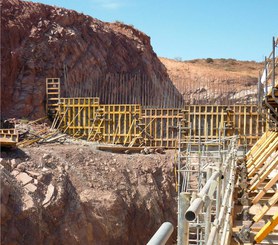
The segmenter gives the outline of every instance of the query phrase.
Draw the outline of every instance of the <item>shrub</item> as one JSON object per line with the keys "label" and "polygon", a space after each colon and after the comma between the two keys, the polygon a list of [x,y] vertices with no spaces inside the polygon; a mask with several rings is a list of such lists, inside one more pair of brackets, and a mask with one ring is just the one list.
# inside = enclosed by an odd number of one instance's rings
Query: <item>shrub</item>
{"label": "shrub", "polygon": [[213,63],[215,61],[211,58],[207,58],[206,61],[208,63]]}

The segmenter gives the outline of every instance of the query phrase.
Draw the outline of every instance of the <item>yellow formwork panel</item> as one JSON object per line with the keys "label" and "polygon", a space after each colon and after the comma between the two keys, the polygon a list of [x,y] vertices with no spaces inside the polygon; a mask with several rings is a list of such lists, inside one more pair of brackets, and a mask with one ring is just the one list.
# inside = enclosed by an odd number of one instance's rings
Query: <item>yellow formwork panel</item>
{"label": "yellow formwork panel", "polygon": [[139,136],[139,130],[136,126],[137,122],[141,116],[141,112],[142,110],[141,105],[137,104],[109,104],[105,105],[100,105],[104,113],[104,126],[102,132],[104,142],[111,143],[117,143],[127,145],[132,141],[132,139]]}
{"label": "yellow formwork panel", "polygon": [[60,98],[59,109],[59,115],[61,122],[62,122],[60,126],[63,131],[75,136],[80,137],[84,137],[88,136],[95,119],[96,119],[98,115],[97,111],[99,108],[99,98],[95,97],[87,98]]}
{"label": "yellow formwork panel", "polygon": [[182,119],[184,119],[184,114],[180,108],[145,108],[142,113],[141,128],[145,131],[144,141],[146,145],[158,147],[174,148],[176,147],[178,128],[178,122]]}
{"label": "yellow formwork panel", "polygon": [[186,115],[185,117],[187,121],[191,124],[192,132],[192,141],[199,142],[199,139],[203,140],[212,139],[218,139],[220,134],[230,135],[234,134],[239,135],[239,146],[253,146],[259,139],[266,129],[266,124],[262,122],[262,118],[257,111],[257,105],[186,105],[185,108]]}

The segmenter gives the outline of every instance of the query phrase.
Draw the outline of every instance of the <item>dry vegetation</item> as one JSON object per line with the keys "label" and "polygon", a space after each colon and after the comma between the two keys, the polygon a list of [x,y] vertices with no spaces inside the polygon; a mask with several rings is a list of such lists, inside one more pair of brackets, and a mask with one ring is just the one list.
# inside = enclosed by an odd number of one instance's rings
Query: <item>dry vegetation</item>
{"label": "dry vegetation", "polygon": [[[180,61],[164,58],[160,58],[161,61],[165,66],[171,79],[180,92],[183,94],[186,101],[193,97],[198,100],[198,97],[210,100],[217,97],[221,97],[224,101],[235,97],[239,100],[244,100],[250,97],[255,98],[254,93],[256,93],[257,78],[260,70],[262,70],[263,64],[252,61],[239,61],[232,59],[213,59],[209,58],[205,59],[198,59],[187,61]],[[201,91],[205,91],[206,95],[199,92]],[[240,96],[236,95],[241,92]]]}

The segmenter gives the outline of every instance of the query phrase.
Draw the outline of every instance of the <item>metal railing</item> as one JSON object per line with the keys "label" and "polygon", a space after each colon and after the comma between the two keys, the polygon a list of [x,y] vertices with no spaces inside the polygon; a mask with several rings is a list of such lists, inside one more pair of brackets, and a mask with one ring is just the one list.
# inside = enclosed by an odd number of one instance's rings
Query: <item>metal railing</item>
{"label": "metal railing", "polygon": [[278,39],[273,37],[272,44],[272,50],[268,57],[265,57],[265,63],[263,72],[259,75],[258,84],[258,99],[259,111],[262,116],[267,115],[266,119],[272,127],[277,127],[278,123],[278,109],[277,111],[278,103],[278,85],[277,74],[278,58],[277,53],[278,43]]}

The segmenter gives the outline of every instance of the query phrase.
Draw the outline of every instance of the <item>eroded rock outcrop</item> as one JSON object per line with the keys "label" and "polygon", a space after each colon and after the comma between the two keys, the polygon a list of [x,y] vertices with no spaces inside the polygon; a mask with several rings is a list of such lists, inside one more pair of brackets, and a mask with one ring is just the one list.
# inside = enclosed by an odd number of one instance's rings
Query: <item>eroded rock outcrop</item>
{"label": "eroded rock outcrop", "polygon": [[176,106],[181,103],[182,97],[170,81],[165,68],[152,49],[149,37],[130,26],[119,23],[106,23],[88,16],[74,11],[41,4],[17,0],[3,0],[1,4],[1,93],[2,117],[39,117],[44,115],[45,91],[45,77],[62,77],[62,96],[99,96],[102,103],[141,103],[145,105],[166,106]]}

